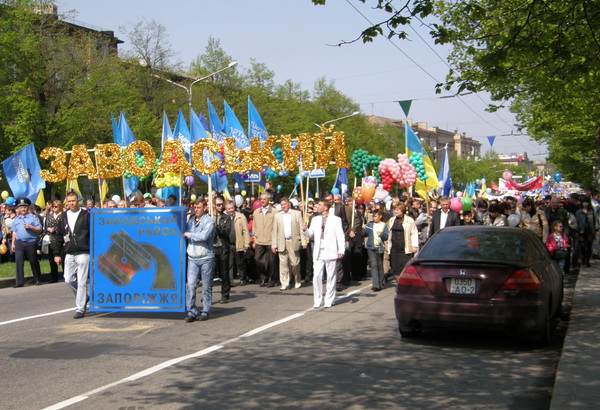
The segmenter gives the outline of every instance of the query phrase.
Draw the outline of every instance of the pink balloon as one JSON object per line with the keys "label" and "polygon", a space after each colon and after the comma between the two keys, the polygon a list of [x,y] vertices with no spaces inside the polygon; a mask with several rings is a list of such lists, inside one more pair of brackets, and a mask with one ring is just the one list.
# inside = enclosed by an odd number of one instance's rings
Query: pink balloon
{"label": "pink balloon", "polygon": [[450,204],[450,209],[455,210],[453,211],[460,212],[462,209],[462,203],[460,198],[452,198]]}
{"label": "pink balloon", "polygon": [[511,180],[511,179],[513,175],[511,171],[505,170],[502,175],[504,180]]}

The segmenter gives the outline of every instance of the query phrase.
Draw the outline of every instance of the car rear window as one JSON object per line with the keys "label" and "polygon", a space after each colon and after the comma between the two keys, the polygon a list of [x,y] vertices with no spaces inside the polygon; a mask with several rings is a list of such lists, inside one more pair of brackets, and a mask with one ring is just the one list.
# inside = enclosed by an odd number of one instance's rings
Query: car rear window
{"label": "car rear window", "polygon": [[520,235],[516,235],[513,231],[502,232],[502,228],[491,231],[453,231],[441,232],[431,238],[421,250],[418,257],[421,259],[436,259],[445,260],[449,259],[472,260],[511,261],[514,262],[526,262],[527,256],[525,237]]}

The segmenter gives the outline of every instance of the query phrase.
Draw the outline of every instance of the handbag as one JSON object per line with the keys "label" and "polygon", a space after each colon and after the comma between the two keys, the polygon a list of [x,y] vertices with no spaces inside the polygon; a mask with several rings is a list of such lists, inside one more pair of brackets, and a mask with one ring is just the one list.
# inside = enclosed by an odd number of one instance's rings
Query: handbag
{"label": "handbag", "polygon": [[568,250],[561,249],[557,249],[554,251],[553,258],[558,260],[562,259],[566,259],[568,254],[567,251]]}

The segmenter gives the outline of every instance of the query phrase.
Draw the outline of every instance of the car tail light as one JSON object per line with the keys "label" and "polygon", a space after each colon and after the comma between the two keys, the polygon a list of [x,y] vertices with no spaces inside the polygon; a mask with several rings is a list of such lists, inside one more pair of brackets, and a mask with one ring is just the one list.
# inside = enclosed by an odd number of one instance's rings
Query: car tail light
{"label": "car tail light", "polygon": [[508,280],[503,284],[502,290],[514,291],[523,290],[537,290],[542,288],[542,285],[537,276],[530,271],[526,270],[517,270],[514,274],[510,276]]}
{"label": "car tail light", "polygon": [[421,287],[426,285],[418,273],[417,269],[413,266],[409,266],[402,272],[397,281],[398,285],[407,286],[419,286]]}

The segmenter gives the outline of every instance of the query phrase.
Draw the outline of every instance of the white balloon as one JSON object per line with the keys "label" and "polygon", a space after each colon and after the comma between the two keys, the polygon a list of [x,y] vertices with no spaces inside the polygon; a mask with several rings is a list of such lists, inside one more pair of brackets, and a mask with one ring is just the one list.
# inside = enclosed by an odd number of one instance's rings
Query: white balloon
{"label": "white balloon", "polygon": [[113,195],[111,199],[115,202],[117,202],[118,203],[121,199],[119,195]]}
{"label": "white balloon", "polygon": [[241,195],[237,194],[236,196],[235,194],[235,204],[237,208],[241,207],[244,201],[243,197]]}
{"label": "white balloon", "polygon": [[508,216],[508,222],[509,226],[514,227],[515,227],[519,224],[520,220],[520,215],[518,214],[512,214]]}
{"label": "white balloon", "polygon": [[299,203],[297,199],[293,198],[292,199],[291,197],[290,202],[293,206],[295,208],[297,208],[299,205]]}

